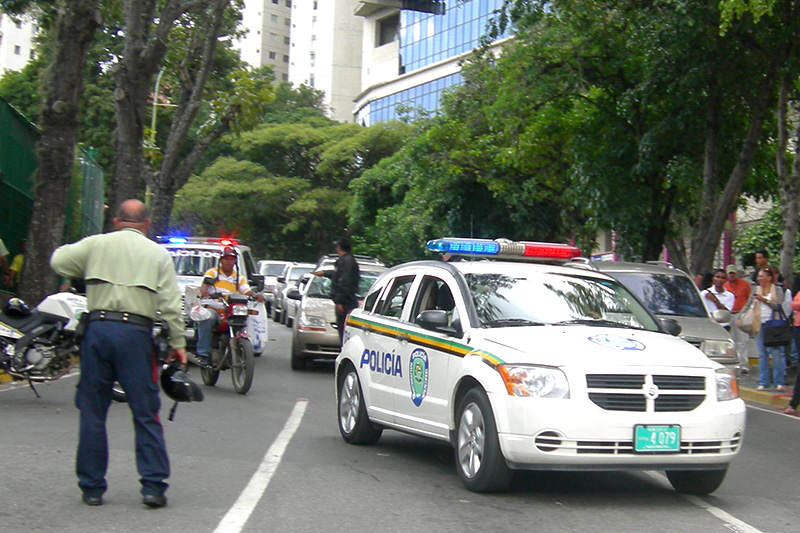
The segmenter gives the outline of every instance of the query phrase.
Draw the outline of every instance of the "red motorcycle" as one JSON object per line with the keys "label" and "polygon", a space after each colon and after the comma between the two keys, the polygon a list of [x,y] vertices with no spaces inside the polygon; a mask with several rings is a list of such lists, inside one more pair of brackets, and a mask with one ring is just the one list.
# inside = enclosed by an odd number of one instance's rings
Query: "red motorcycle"
{"label": "red motorcycle", "polygon": [[254,373],[255,358],[252,344],[246,332],[247,317],[251,314],[258,314],[258,310],[250,309],[249,302],[256,300],[235,292],[218,299],[212,299],[208,298],[201,300],[201,304],[210,312],[221,311],[219,322],[212,332],[211,345],[211,352],[208,364],[201,367],[201,375],[204,385],[215,386],[221,370],[231,369],[232,383],[235,391],[240,394],[246,394],[251,387]]}

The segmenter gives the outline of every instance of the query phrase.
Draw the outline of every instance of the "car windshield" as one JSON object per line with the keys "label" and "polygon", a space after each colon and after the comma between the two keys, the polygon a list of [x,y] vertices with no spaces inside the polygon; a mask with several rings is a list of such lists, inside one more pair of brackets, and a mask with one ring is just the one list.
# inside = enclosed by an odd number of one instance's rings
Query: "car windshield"
{"label": "car windshield", "polygon": [[176,274],[180,276],[202,276],[205,272],[211,268],[216,267],[219,256],[219,252],[203,249],[172,248],[174,249],[167,249],[172,256]]}
{"label": "car windshield", "polygon": [[285,268],[285,264],[275,263],[270,264],[266,264],[262,265],[261,270],[261,274],[267,276],[275,277],[280,276],[283,272]]}
{"label": "car windshield", "polygon": [[698,317],[708,317],[707,312],[691,280],[683,275],[677,275],[641,272],[623,272],[610,274],[629,289],[655,314],[664,315]]}
{"label": "car windshield", "polygon": [[307,267],[301,267],[293,267],[292,268],[289,274],[289,281],[295,281],[300,279],[303,275],[308,273],[312,271],[314,267],[313,266]]}
{"label": "car windshield", "polygon": [[647,312],[624,287],[615,281],[547,273],[534,273],[514,277],[502,274],[492,273],[488,274],[469,274],[465,276],[482,327],[504,327],[555,324],[562,325],[576,324],[609,327],[640,328],[655,331],[660,328]]}
{"label": "car windshield", "polygon": [[[313,278],[305,296],[316,298],[331,298],[331,279],[327,277],[322,276]],[[377,278],[378,274],[361,272],[358,289],[358,293],[359,297],[363,297],[368,291],[372,284]]]}

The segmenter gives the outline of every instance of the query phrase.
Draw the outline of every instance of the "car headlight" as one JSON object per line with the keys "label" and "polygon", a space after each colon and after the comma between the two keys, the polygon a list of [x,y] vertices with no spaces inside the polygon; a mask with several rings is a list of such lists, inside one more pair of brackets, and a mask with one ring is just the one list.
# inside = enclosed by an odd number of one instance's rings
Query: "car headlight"
{"label": "car headlight", "polygon": [[566,376],[560,369],[552,367],[499,365],[498,368],[508,391],[509,395],[545,398],[569,398],[569,386]]}
{"label": "car headlight", "polygon": [[309,316],[303,311],[298,318],[298,328],[303,329],[325,330],[327,323],[323,318],[315,316]]}
{"label": "car headlight", "polygon": [[232,306],[231,313],[234,316],[244,316],[248,315],[248,309],[247,305],[241,304],[236,304]]}
{"label": "car headlight", "polygon": [[734,371],[727,368],[721,368],[716,370],[716,379],[717,401],[723,401],[732,400],[739,397],[738,384]]}
{"label": "car headlight", "polygon": [[706,355],[708,357],[712,359],[720,357],[736,357],[736,351],[734,343],[729,340],[704,340],[701,344],[700,348]]}

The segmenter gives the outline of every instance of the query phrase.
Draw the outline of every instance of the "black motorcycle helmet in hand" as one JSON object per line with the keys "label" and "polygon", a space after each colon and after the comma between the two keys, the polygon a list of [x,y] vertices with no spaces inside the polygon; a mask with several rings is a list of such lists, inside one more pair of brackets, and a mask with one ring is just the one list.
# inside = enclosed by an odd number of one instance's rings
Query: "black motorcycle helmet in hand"
{"label": "black motorcycle helmet in hand", "polygon": [[198,402],[203,400],[203,394],[202,390],[188,375],[178,363],[171,363],[163,367],[160,379],[161,386],[164,392],[172,399],[177,402]]}

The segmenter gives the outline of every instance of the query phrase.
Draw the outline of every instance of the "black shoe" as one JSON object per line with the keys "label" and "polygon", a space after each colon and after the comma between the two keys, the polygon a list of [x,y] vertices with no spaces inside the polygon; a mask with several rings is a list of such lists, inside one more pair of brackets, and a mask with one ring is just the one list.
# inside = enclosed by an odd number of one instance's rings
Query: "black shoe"
{"label": "black shoe", "polygon": [[151,508],[156,508],[165,507],[167,504],[167,499],[165,495],[161,494],[144,494],[142,500],[143,504]]}
{"label": "black shoe", "polygon": [[196,355],[195,360],[198,366],[203,367],[209,367],[210,365],[210,358],[207,356]]}
{"label": "black shoe", "polygon": [[82,495],[82,500],[86,505],[91,506],[98,506],[103,505],[103,500],[101,495],[91,495],[84,493]]}

